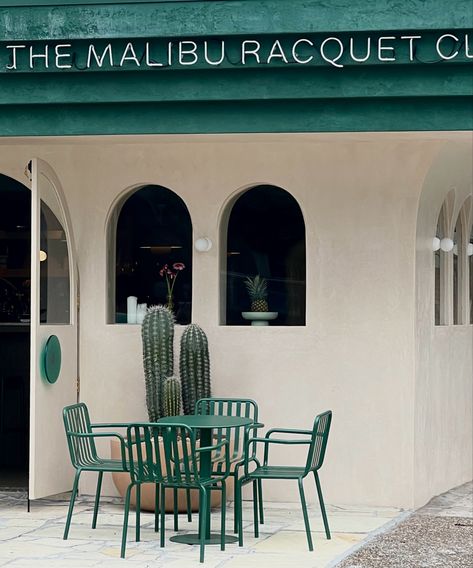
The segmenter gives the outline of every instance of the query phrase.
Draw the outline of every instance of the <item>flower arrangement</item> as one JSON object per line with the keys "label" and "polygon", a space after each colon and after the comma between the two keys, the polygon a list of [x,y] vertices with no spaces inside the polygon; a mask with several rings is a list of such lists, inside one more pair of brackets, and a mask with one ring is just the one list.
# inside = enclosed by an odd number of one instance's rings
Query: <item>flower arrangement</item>
{"label": "flower arrangement", "polygon": [[174,307],[173,298],[173,292],[176,280],[178,275],[181,271],[185,269],[185,265],[181,262],[175,262],[170,269],[168,264],[164,265],[159,272],[160,276],[166,278],[167,292],[167,307],[172,311]]}

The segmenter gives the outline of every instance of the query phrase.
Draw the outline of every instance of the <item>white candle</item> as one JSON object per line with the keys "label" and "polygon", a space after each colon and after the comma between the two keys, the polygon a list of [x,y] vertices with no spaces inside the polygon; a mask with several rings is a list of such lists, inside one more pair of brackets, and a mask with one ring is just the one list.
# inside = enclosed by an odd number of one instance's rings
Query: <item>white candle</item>
{"label": "white candle", "polygon": [[143,304],[138,304],[137,311],[136,323],[141,324],[142,324],[147,311],[147,304],[145,303]]}
{"label": "white candle", "polygon": [[127,321],[129,324],[133,324],[137,323],[137,297],[133,296],[129,296],[127,299]]}

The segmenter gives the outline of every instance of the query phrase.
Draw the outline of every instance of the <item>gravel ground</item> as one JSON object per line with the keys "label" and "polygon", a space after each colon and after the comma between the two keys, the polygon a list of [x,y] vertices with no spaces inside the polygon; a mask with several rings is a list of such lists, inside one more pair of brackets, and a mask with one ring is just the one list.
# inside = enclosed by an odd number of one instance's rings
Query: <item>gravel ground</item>
{"label": "gravel ground", "polygon": [[369,543],[339,564],[336,568],[468,568],[473,566],[473,519],[464,517],[445,517],[414,514],[389,532],[376,537]]}

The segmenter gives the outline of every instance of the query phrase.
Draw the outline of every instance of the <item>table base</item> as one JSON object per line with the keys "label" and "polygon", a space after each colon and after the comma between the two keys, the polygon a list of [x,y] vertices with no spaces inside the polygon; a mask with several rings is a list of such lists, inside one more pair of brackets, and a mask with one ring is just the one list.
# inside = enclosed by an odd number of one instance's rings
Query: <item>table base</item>
{"label": "table base", "polygon": [[[194,533],[195,534],[177,535],[173,536],[169,539],[174,542],[191,545],[200,544],[200,539],[198,534]],[[220,533],[211,533],[210,538],[206,538],[205,543],[207,545],[220,545],[221,536]],[[225,543],[227,544],[234,543],[238,541],[238,537],[231,535],[225,535]]]}

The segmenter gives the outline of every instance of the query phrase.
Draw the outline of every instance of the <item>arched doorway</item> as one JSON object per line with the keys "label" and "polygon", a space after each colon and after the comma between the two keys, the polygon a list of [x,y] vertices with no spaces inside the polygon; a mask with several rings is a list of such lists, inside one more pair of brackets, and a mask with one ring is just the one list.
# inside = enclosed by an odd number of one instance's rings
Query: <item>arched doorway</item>
{"label": "arched doorway", "polygon": [[0,174],[0,362],[0,448],[0,488],[26,488],[28,483],[29,407],[30,377],[30,291],[31,267],[30,259],[31,251],[31,192],[26,186],[8,176]]}

